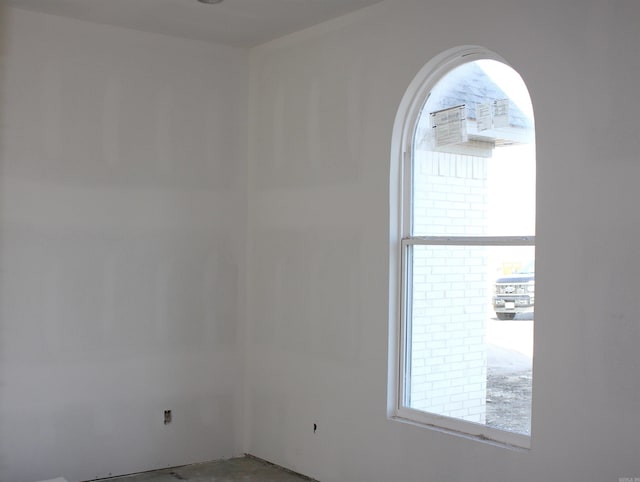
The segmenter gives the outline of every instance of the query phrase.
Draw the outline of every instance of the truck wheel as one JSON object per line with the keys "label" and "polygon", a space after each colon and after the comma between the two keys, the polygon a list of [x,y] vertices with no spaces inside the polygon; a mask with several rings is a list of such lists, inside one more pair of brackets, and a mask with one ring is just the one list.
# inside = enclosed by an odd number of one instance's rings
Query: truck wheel
{"label": "truck wheel", "polygon": [[512,320],[515,318],[516,314],[517,313],[496,313],[498,319],[501,320]]}

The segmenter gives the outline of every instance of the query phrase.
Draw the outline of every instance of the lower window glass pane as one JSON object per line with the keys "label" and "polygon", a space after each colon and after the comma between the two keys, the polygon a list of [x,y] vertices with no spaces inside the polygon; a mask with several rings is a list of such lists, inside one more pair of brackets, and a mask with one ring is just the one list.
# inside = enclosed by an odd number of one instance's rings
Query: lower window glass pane
{"label": "lower window glass pane", "polygon": [[530,434],[534,310],[535,300],[534,248],[518,246],[456,246],[416,245],[410,248],[409,311],[407,322],[404,405],[413,409],[482,424],[511,432]]}

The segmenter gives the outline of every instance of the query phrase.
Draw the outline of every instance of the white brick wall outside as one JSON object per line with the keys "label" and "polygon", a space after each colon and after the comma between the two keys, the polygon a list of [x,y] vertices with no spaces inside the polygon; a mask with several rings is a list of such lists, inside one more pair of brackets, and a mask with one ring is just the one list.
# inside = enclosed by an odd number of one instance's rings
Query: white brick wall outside
{"label": "white brick wall outside", "polygon": [[[415,246],[413,252],[413,303],[411,337],[411,382],[409,406],[424,411],[481,423],[485,423],[486,379],[486,349],[484,335],[486,312],[489,295],[486,291],[487,255],[484,247]],[[487,231],[487,159],[472,156],[424,151],[418,151],[414,159],[414,235],[484,235]]]}

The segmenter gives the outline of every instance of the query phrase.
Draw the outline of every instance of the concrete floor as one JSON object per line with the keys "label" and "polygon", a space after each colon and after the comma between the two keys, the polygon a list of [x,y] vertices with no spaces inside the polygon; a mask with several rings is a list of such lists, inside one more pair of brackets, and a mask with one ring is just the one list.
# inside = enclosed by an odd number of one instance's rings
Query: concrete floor
{"label": "concrete floor", "polygon": [[199,482],[301,482],[313,481],[310,478],[290,472],[285,469],[250,456],[227,460],[211,462],[149,472],[133,475],[106,479],[102,482],[174,482],[178,481]]}

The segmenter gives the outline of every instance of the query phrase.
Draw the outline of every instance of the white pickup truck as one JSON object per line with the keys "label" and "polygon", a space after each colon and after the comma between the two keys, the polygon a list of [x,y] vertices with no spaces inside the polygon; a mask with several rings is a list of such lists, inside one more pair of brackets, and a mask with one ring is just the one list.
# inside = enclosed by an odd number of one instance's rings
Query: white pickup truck
{"label": "white pickup truck", "polygon": [[492,300],[493,307],[498,319],[503,320],[513,320],[518,313],[531,313],[534,311],[535,289],[535,261],[532,260],[516,273],[497,279],[495,283],[495,293]]}

